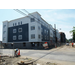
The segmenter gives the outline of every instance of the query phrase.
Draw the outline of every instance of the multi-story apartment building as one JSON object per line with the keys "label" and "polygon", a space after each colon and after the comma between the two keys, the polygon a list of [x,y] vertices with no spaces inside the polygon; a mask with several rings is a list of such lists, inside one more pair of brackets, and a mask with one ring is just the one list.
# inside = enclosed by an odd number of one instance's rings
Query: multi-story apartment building
{"label": "multi-story apartment building", "polygon": [[48,42],[49,44],[50,40],[50,24],[48,24],[42,17],[41,19],[41,15],[37,12],[33,12],[35,13],[32,13],[24,17],[9,21],[4,21],[3,24],[3,31],[2,40],[2,44],[3,42],[5,47],[10,47],[8,48],[12,47],[13,49],[12,44],[13,43],[14,44],[14,48],[18,47],[19,48],[31,48],[36,45],[37,46],[39,47],[37,48],[42,48],[42,44],[45,42]]}
{"label": "multi-story apartment building", "polygon": [[2,38],[2,43],[4,43],[4,47],[7,48],[13,48],[13,44],[14,46],[14,48],[34,48],[32,47],[36,48],[35,47],[39,48],[43,48],[43,44],[44,42],[48,42],[48,44],[50,47],[53,42],[54,44],[54,37],[53,39],[54,34],[53,36],[54,30],[52,26],[53,25],[48,24],[41,16],[38,12],[33,12],[35,13],[28,14],[27,16],[20,18],[9,21],[4,21],[3,24],[3,38],[2,36],[3,40]]}

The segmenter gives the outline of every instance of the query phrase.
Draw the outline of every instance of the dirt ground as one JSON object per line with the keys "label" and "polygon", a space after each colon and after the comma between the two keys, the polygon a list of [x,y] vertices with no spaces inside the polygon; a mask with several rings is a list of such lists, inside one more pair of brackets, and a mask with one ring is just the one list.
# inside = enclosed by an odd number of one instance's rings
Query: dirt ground
{"label": "dirt ground", "polygon": [[[8,56],[2,55],[4,56],[0,57],[0,65],[71,65],[69,64],[75,65],[75,63],[71,62],[64,61],[52,60],[43,59],[37,60],[38,59],[34,57],[24,56],[14,57],[10,56],[6,55]],[[68,52],[72,52],[72,51],[75,52],[75,51],[74,51],[75,47],[72,47],[71,43],[70,46],[67,47],[70,49],[66,49],[67,46],[65,44],[64,49],[59,50],[59,52],[64,52],[64,53]],[[61,47],[63,47],[62,45]],[[58,48],[60,48],[59,46]],[[72,50],[72,48],[73,48],[73,49]]]}
{"label": "dirt ground", "polygon": [[2,56],[0,59],[0,65],[58,65],[55,63],[47,62],[39,61],[41,60],[37,61],[34,59],[26,57],[20,57],[22,56],[17,57],[7,56]]}

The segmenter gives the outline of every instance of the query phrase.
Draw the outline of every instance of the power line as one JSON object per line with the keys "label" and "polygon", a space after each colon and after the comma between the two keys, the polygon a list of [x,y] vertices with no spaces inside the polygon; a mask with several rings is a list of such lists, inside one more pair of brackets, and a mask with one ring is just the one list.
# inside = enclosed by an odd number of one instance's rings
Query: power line
{"label": "power line", "polygon": [[[38,18],[36,18],[34,15],[31,14],[26,9],[21,9],[31,15],[32,17],[34,17],[35,19],[37,19],[37,22],[39,22],[39,23],[42,24],[42,23],[45,24],[46,24],[39,20]],[[40,22],[39,21],[40,21]],[[40,23],[41,22],[41,23]]]}
{"label": "power line", "polygon": [[[31,15],[31,16],[28,16],[30,18],[34,17],[36,22],[38,22],[39,24],[42,24],[42,25],[44,24],[45,25],[45,23],[41,21],[37,18],[28,12],[27,10],[24,9],[21,9]],[[13,9],[19,13],[25,16],[26,15],[27,16],[28,15],[21,11],[21,10],[18,9]],[[32,16],[32,17],[31,16]],[[43,24],[42,23],[43,23]]]}
{"label": "power line", "polygon": [[12,9],[23,15],[28,15],[26,14],[21,11],[17,9]]}

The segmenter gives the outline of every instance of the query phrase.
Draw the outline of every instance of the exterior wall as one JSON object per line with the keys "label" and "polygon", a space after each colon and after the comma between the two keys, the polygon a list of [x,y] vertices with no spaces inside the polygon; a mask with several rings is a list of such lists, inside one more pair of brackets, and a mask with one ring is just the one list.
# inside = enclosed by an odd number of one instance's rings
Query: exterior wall
{"label": "exterior wall", "polygon": [[[19,42],[23,41],[21,42],[26,41],[24,42],[29,41],[29,31],[28,33],[29,29],[28,30],[29,25],[27,24],[23,24],[18,26],[8,28],[8,42]],[[20,28],[22,28],[22,32],[18,32],[19,27]],[[22,39],[17,38],[19,37],[17,36],[22,35]],[[13,33],[13,29],[16,29],[16,33]],[[13,36],[16,36],[16,40],[13,40]]]}
{"label": "exterior wall", "polygon": [[2,43],[7,43],[8,41],[8,21],[4,21],[3,24],[3,31],[2,35],[3,33],[2,38]]}
{"label": "exterior wall", "polygon": [[[55,31],[53,27],[51,26],[53,25],[48,24],[41,16],[39,13],[35,12],[36,13],[32,13],[28,15],[28,16],[13,20],[9,21],[7,21],[3,22],[3,26],[6,25],[6,28],[3,27],[3,31],[6,31],[6,34],[3,34],[3,37],[6,37],[5,41],[2,42],[5,43],[13,43],[14,42],[15,43],[15,47],[16,47],[20,46],[24,48],[32,47],[32,44],[30,43],[34,43],[37,44],[39,48],[42,48],[42,44],[45,42],[48,42],[49,46],[51,44],[52,46],[55,42]],[[23,32],[22,33],[18,33],[18,29],[20,26],[23,30]],[[23,35],[23,39],[22,40],[18,40],[18,35]],[[17,36],[17,40],[13,41],[13,36],[16,35]],[[17,29],[17,33],[14,33],[13,35],[13,29]],[[31,26],[35,26],[35,29],[33,30],[31,30]],[[31,36],[33,34],[35,34],[35,38],[32,39]],[[32,18],[33,18],[35,19],[36,20],[32,22],[31,19]],[[27,46],[23,47],[23,43],[26,43],[26,45]],[[59,40],[59,35],[57,31],[58,36],[57,34],[57,36]],[[46,29],[46,34],[45,32]],[[47,32],[48,30],[48,34]],[[28,45],[29,43],[29,47]],[[33,17],[34,16],[36,17]]]}
{"label": "exterior wall", "polygon": [[[42,30],[41,35],[42,33],[42,41],[49,41],[50,40],[49,37],[49,29],[46,27],[42,25],[41,26]],[[45,31],[46,29],[46,33]],[[48,31],[48,32],[47,33],[47,31]]]}
{"label": "exterior wall", "polygon": [[[30,22],[30,26],[35,26],[35,30],[28,29],[30,30],[29,33],[30,33],[30,37],[29,37],[30,38],[30,41],[29,42],[41,42],[41,24],[40,24],[41,15],[39,13],[36,12],[36,13],[32,13],[28,15],[32,18],[37,17],[35,18],[35,22]],[[35,39],[31,39],[31,34],[35,34]],[[40,35],[40,38],[37,37]],[[32,15],[34,15],[32,16]],[[33,16],[35,16],[33,17]],[[38,27],[40,27],[38,28]],[[40,29],[39,29],[40,28]]]}
{"label": "exterior wall", "polygon": [[66,38],[65,33],[61,32],[60,33],[60,41],[61,43],[65,43],[66,42]]}
{"label": "exterior wall", "polygon": [[56,30],[56,32],[57,42],[60,42],[60,34],[58,30]]}

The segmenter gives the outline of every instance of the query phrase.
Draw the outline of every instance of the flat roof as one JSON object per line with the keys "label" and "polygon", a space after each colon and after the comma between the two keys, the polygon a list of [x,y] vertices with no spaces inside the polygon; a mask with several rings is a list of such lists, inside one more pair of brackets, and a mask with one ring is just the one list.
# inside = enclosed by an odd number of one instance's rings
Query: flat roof
{"label": "flat roof", "polygon": [[20,18],[18,18],[13,20],[7,21],[9,22],[21,19],[28,17],[28,15]]}

